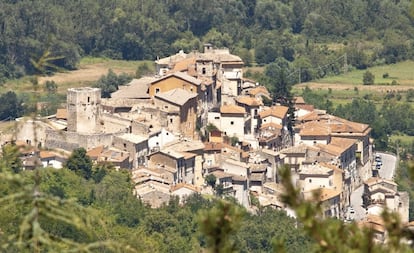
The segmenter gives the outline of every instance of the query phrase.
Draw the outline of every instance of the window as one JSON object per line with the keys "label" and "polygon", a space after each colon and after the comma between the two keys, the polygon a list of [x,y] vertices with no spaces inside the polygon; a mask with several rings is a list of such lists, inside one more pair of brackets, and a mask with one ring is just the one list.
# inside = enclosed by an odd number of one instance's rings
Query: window
{"label": "window", "polygon": [[202,74],[206,74],[206,68],[202,68]]}
{"label": "window", "polygon": [[309,183],[312,183],[312,179],[309,179]]}
{"label": "window", "polygon": [[159,93],[160,92],[160,88],[156,88],[155,91],[155,93]]}
{"label": "window", "polygon": [[123,143],[124,148],[126,148],[126,143]]}
{"label": "window", "polygon": [[214,117],[214,119],[218,120],[219,119],[221,118],[219,117]]}
{"label": "window", "polygon": [[90,101],[90,97],[88,95],[87,100],[88,104]]}
{"label": "window", "polygon": [[173,123],[173,119],[171,117],[170,119],[170,123]]}
{"label": "window", "polygon": [[234,121],[231,121],[230,124],[233,125],[234,125]]}

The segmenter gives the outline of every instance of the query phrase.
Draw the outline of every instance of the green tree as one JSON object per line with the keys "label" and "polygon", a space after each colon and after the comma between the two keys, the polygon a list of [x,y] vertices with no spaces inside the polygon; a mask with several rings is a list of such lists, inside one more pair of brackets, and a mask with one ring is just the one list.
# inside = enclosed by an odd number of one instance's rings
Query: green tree
{"label": "green tree", "polygon": [[1,163],[1,169],[12,172],[17,173],[21,171],[23,166],[20,156],[19,147],[12,143],[11,144],[7,144],[2,146],[2,156],[0,161]]}
{"label": "green tree", "polygon": [[242,213],[240,209],[235,205],[226,201],[222,200],[216,202],[216,205],[212,209],[208,210],[204,210],[200,211],[199,217],[199,221],[200,231],[206,240],[207,247],[209,252],[216,253],[236,252],[236,246],[234,242],[234,235],[240,225],[240,221],[242,217]]}
{"label": "green tree", "polygon": [[119,86],[127,83],[131,81],[133,79],[127,74],[123,73],[119,75],[118,75],[111,69],[109,69],[108,73],[106,76],[102,76],[95,84],[94,86],[100,88],[101,90],[101,96],[104,98],[109,98],[111,97],[111,93],[117,91]]}
{"label": "green tree", "polygon": [[44,85],[45,86],[45,90],[50,94],[53,94],[57,92],[57,88],[58,88],[57,84],[53,81],[47,80]]}
{"label": "green tree", "polygon": [[86,179],[90,179],[92,175],[92,162],[89,156],[87,156],[86,151],[84,148],[78,148],[74,150],[73,151],[71,155],[68,159],[65,165],[66,168],[75,172],[81,176]]}
{"label": "green tree", "polygon": [[282,58],[278,58],[276,61],[266,66],[265,71],[264,71],[269,89],[273,95],[273,97],[277,99],[281,98],[285,98],[289,97],[291,87],[294,81],[293,80],[291,74],[293,71],[290,63],[286,59]]}
{"label": "green tree", "polygon": [[0,96],[0,120],[11,120],[16,118],[22,116],[24,110],[23,109],[22,102],[13,91],[8,91]]}
{"label": "green tree", "polygon": [[370,71],[366,71],[365,73],[364,71],[363,78],[363,85],[373,85],[375,82],[375,78],[374,73],[373,75]]}
{"label": "green tree", "polygon": [[215,175],[213,174],[208,174],[205,178],[205,182],[214,189],[216,185],[216,180],[217,180]]}

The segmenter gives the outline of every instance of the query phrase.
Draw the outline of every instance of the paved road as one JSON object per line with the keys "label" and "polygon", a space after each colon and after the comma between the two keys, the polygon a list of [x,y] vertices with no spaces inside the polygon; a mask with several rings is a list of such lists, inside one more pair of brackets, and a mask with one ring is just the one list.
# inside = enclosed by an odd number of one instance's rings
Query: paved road
{"label": "paved road", "polygon": [[354,190],[351,195],[351,205],[353,208],[355,212],[354,214],[349,214],[351,213],[347,212],[347,217],[345,218],[350,218],[357,221],[361,220],[365,217],[366,211],[362,206],[362,196],[364,188],[365,187],[361,186],[360,187]]}
{"label": "paved road", "polygon": [[391,180],[393,179],[395,172],[396,163],[397,159],[395,155],[387,154],[388,153],[377,152],[377,154],[379,154],[381,156],[383,165],[379,171],[379,174],[381,178],[383,178]]}
{"label": "paved road", "polygon": [[[396,163],[397,159],[395,155],[387,154],[388,153],[377,152],[381,157],[383,165],[379,171],[379,177],[387,179],[392,180],[394,176],[395,172]],[[351,205],[355,211],[355,214],[351,214],[347,211],[347,216],[351,218],[357,220],[355,221],[362,220],[365,216],[366,212],[364,208],[362,208],[362,203],[363,185],[353,191],[351,195]]]}

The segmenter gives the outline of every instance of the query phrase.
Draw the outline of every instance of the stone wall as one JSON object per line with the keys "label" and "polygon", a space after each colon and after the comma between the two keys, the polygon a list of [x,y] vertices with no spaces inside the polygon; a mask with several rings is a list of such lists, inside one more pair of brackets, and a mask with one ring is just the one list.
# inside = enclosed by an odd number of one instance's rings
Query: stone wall
{"label": "stone wall", "polygon": [[112,141],[113,135],[112,133],[106,134],[88,134],[72,132],[61,131],[51,130],[46,130],[46,141],[45,146],[51,149],[57,148],[66,150],[71,151],[77,148],[82,147],[88,150],[95,147],[103,145],[106,146],[112,146]]}

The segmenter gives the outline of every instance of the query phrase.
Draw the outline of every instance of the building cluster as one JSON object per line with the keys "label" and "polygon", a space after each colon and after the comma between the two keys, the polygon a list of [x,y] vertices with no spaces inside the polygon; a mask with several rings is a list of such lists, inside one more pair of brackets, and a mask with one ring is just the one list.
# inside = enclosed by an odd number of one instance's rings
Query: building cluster
{"label": "building cluster", "polygon": [[[372,155],[369,125],[353,122],[330,115],[307,104],[300,96],[294,99],[294,112],[287,107],[276,103],[268,104],[272,96],[265,87],[243,77],[243,62],[240,57],[231,54],[228,49],[217,49],[206,43],[203,52],[179,53],[156,61],[156,72],[154,76],[135,79],[112,94],[110,99],[102,99],[98,88],[68,88],[66,108],[49,117],[36,121],[27,121],[18,132],[18,139],[37,147],[69,151],[82,146],[95,162],[111,162],[115,167],[130,169],[136,196],[154,207],[164,204],[174,195],[185,201],[185,197],[193,193],[228,195],[233,197],[246,207],[250,208],[252,195],[258,199],[261,205],[282,209],[286,209],[280,198],[284,192],[277,170],[284,165],[291,167],[293,183],[300,189],[303,199],[313,199],[314,191],[319,191],[319,201],[323,202],[324,216],[345,219],[347,209],[350,204],[350,196],[354,189],[364,184],[369,195],[368,213],[375,215],[386,206],[401,213],[403,220],[408,220],[407,196],[397,191],[394,183],[372,177],[371,159]],[[288,131],[288,120],[290,111],[295,114],[293,132]],[[211,186],[205,181],[206,175],[214,175],[216,182]],[[54,161],[50,160],[44,166],[54,166]]]}

